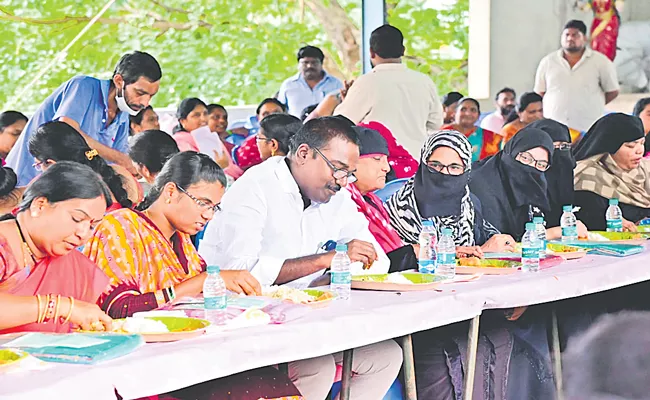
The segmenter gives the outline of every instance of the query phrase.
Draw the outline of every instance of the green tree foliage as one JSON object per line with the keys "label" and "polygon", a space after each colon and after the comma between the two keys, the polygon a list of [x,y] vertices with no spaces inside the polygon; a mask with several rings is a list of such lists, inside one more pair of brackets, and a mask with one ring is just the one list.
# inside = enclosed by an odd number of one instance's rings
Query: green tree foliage
{"label": "green tree foliage", "polygon": [[[349,49],[340,49],[342,41],[332,37],[334,30],[324,29],[322,7],[338,6],[337,0],[258,0],[250,1],[216,0],[118,0],[69,51],[63,59],[47,71],[41,80],[22,96],[17,96],[47,63],[76,36],[105,3],[96,1],[76,0],[0,0],[0,30],[3,40],[0,44],[0,105],[31,111],[59,85],[74,75],[85,74],[105,78],[110,77],[117,61],[122,54],[134,49],[150,52],[162,63],[164,77],[159,94],[154,99],[154,106],[161,107],[177,104],[182,98],[197,95],[209,102],[215,101],[230,105],[253,104],[277,91],[282,80],[296,72],[295,50],[307,43],[321,46],[329,56],[327,67],[341,77],[352,78],[359,73],[357,60],[351,59]],[[443,10],[423,9],[423,0],[400,0],[398,4],[390,4],[389,21],[403,30],[407,39],[409,62],[415,68],[432,75],[442,93],[450,88],[463,89],[466,83],[467,35],[466,17],[469,0],[460,0],[453,6]],[[449,44],[461,50],[460,61],[441,58],[438,50]],[[360,0],[341,1],[341,6],[352,16],[359,16]],[[358,33],[360,21],[349,16],[347,21],[340,21]]]}

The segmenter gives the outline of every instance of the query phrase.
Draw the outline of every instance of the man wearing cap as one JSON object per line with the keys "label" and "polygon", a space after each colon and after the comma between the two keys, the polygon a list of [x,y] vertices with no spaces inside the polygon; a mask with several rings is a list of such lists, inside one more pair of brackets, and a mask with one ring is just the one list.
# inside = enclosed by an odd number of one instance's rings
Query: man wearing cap
{"label": "man wearing cap", "polygon": [[337,92],[343,88],[343,83],[338,79],[328,74],[323,68],[324,54],[319,48],[312,46],[305,46],[299,50],[297,56],[299,72],[283,82],[277,95],[277,99],[287,106],[288,113],[299,118],[303,110],[307,107],[321,102],[330,93]]}
{"label": "man wearing cap", "polygon": [[606,56],[587,47],[586,26],[581,20],[571,20],[564,27],[561,38],[561,49],[553,52],[542,59],[537,70],[534,91],[543,96],[544,117],[553,119],[579,131],[587,131],[594,122],[604,115],[605,105],[615,99],[619,93],[619,86],[615,66]]}

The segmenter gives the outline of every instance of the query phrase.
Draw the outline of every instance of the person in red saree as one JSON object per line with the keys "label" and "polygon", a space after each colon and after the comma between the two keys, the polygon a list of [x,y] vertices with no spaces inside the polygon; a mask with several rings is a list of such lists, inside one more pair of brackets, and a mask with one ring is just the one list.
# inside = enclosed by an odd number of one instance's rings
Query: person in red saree
{"label": "person in red saree", "polygon": [[96,223],[101,220],[108,205],[112,202],[109,190],[90,168],[76,163],[62,161],[50,167],[28,187],[16,213],[5,215],[0,223],[0,333],[35,331],[67,333],[74,325],[86,330],[94,329],[98,330],[111,329],[111,320],[95,303],[108,284],[108,278],[100,269],[76,249],[88,239]]}
{"label": "person in red saree", "polygon": [[489,130],[476,126],[480,113],[480,106],[477,100],[470,98],[464,98],[459,101],[456,112],[455,123],[441,127],[441,130],[452,130],[457,131],[465,135],[472,147],[472,162],[478,161],[493,155],[499,152],[502,136]]}
{"label": "person in red saree", "polygon": [[[31,137],[28,144],[29,151],[36,161],[35,167],[42,171],[60,161],[71,161],[88,166],[100,176],[111,192],[113,201],[108,211],[124,207],[129,208],[141,201],[143,196],[142,188],[132,175],[123,168],[119,170],[122,174],[107,164],[97,151],[90,148],[85,140],[76,130],[66,123],[58,121],[53,121],[41,125]],[[126,187],[130,187],[131,198]]]}
{"label": "person in red saree", "polygon": [[[417,160],[411,156],[405,148],[399,144],[390,130],[384,125],[376,121],[369,121],[371,122],[358,124],[359,127],[366,128],[376,131],[381,134],[387,144],[388,152],[388,163],[392,169],[393,179],[400,179],[409,178],[413,176],[417,170],[419,164]],[[390,181],[391,176],[390,172],[387,180]]]}
{"label": "person in red saree", "polygon": [[611,0],[588,0],[585,4],[583,0],[584,8],[593,10],[594,18],[591,27],[590,33],[591,41],[591,48],[603,54],[613,62],[616,56],[617,40],[619,32],[620,22],[620,16],[617,8],[619,1]]}

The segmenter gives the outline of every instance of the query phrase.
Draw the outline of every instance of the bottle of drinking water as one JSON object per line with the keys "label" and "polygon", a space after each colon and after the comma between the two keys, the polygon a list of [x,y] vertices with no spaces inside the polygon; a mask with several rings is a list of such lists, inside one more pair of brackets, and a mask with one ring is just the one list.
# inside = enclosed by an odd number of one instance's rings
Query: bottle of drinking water
{"label": "bottle of drinking water", "polygon": [[573,205],[564,205],[563,208],[563,213],[561,217],[560,223],[561,227],[561,238],[562,242],[570,242],[578,240],[577,227],[577,221],[575,216],[573,213]]}
{"label": "bottle of drinking water", "polygon": [[607,232],[623,232],[623,217],[622,212],[620,208],[618,199],[609,199],[609,206],[606,212],[606,220]]}
{"label": "bottle of drinking water", "polygon": [[419,244],[420,248],[418,257],[419,271],[421,273],[429,273],[431,274],[436,272],[437,254],[436,248],[437,244],[437,233],[432,221],[428,220],[422,220],[422,229],[419,238]]}
{"label": "bottle of drinking water", "polygon": [[436,269],[436,274],[446,279],[454,279],[456,272],[456,248],[454,240],[452,236],[452,229],[448,228],[443,228],[441,238],[438,244],[438,261]]}
{"label": "bottle of drinking water", "polygon": [[203,284],[204,306],[205,319],[214,325],[224,325],[226,321],[227,293],[226,286],[220,275],[220,266],[207,266],[207,276]]}
{"label": "bottle of drinking water", "polygon": [[525,272],[537,272],[539,269],[539,264],[540,260],[539,256],[540,246],[540,242],[537,236],[535,223],[530,223],[526,223],[526,231],[523,236],[521,241],[522,245],[522,270]]}
{"label": "bottle of drinking water", "polygon": [[346,244],[336,244],[336,253],[332,259],[330,271],[331,271],[331,280],[330,289],[337,295],[337,300],[347,300],[350,298],[351,288],[351,272],[350,268],[351,262],[347,254],[348,248]]}
{"label": "bottle of drinking water", "polygon": [[539,258],[541,259],[545,258],[546,254],[546,248],[547,244],[546,233],[545,223],[543,217],[534,217],[533,222],[535,225],[535,230],[537,237],[540,242]]}

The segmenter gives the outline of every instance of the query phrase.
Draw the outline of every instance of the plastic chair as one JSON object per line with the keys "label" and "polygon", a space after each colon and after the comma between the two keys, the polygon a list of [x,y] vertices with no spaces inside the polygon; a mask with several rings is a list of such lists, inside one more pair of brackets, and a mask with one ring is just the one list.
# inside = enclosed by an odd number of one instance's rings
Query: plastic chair
{"label": "plastic chair", "polygon": [[199,247],[199,244],[200,242],[203,238],[209,222],[204,226],[204,229],[196,234],[194,237],[194,243],[193,243],[196,249],[200,248]]}
{"label": "plastic chair", "polygon": [[380,189],[374,192],[383,202],[387,201],[390,197],[400,189],[410,178],[401,178],[403,179],[398,179],[388,182],[383,189]]}
{"label": "plastic chair", "polygon": [[[402,385],[399,379],[396,379],[386,394],[383,398],[383,400],[404,400],[403,394],[403,390]],[[338,394],[341,386],[341,381],[335,383],[332,387],[331,394],[331,399],[334,400]]]}

